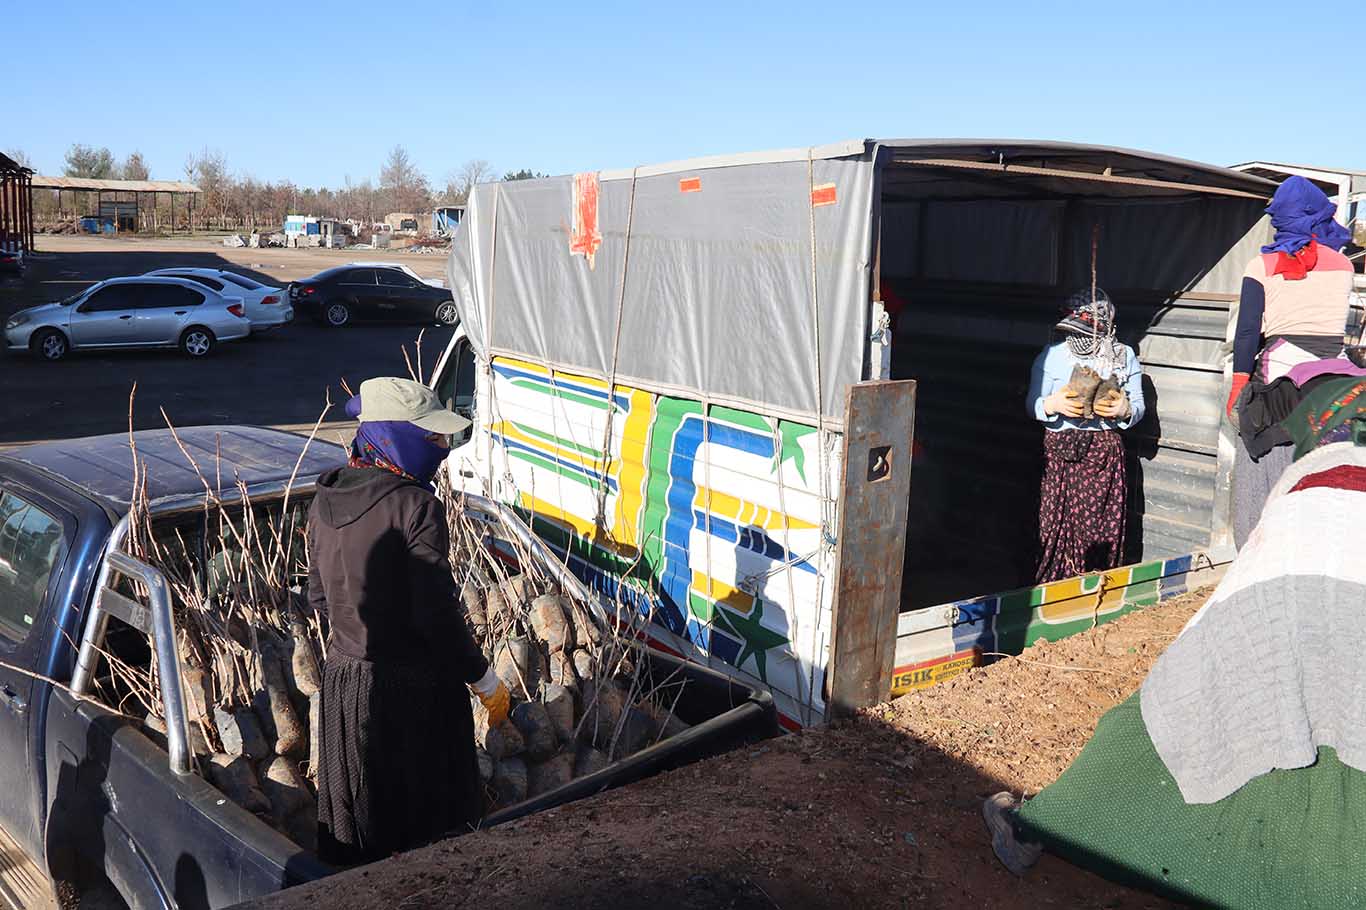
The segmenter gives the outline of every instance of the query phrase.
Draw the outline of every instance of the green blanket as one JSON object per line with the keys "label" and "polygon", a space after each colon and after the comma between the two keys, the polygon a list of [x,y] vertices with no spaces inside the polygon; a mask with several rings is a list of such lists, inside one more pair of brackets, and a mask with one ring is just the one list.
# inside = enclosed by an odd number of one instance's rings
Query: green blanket
{"label": "green blanket", "polygon": [[1048,850],[1116,881],[1148,889],[1185,902],[1233,908],[1331,908],[1366,907],[1366,774],[1342,765],[1332,748],[1321,748],[1315,765],[1300,770],[1280,770],[1258,777],[1228,797],[1213,804],[1187,805],[1149,740],[1136,694],[1103,716],[1092,739],[1062,777],[1021,808],[1017,824],[1021,838],[1044,843]]}

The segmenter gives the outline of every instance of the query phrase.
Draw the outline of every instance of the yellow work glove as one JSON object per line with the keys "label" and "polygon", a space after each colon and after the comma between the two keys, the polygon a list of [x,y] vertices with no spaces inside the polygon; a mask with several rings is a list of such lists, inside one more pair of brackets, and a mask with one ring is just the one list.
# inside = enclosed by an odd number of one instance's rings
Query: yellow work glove
{"label": "yellow work glove", "polygon": [[507,688],[490,667],[478,682],[470,684],[470,688],[480,700],[488,714],[488,726],[493,727],[498,726],[507,719],[510,708],[510,694]]}

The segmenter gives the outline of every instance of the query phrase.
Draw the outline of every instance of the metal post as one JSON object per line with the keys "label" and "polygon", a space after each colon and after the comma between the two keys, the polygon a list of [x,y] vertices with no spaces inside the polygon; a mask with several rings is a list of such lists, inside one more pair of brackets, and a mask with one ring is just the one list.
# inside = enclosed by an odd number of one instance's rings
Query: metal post
{"label": "metal post", "polygon": [[26,225],[28,245],[27,250],[32,253],[35,245],[32,174],[27,174],[24,179],[25,185],[25,195]]}
{"label": "metal post", "polygon": [[0,249],[9,250],[9,186],[12,178],[7,174],[2,174],[0,178]]}

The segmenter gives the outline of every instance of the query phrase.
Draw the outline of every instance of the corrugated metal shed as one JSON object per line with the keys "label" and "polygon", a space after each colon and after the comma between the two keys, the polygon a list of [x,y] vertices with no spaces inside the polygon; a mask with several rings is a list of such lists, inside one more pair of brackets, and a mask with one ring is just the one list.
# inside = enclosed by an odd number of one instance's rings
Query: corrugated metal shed
{"label": "corrugated metal shed", "polygon": [[36,189],[78,190],[88,191],[199,194],[202,190],[195,184],[182,181],[147,180],[124,180],[35,175],[32,179],[32,187]]}

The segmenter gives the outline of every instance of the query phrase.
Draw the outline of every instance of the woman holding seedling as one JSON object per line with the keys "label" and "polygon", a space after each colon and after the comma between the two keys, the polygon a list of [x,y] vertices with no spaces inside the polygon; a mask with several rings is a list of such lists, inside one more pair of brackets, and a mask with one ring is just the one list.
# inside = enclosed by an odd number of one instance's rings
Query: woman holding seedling
{"label": "woman holding seedling", "polygon": [[1137,424],[1144,415],[1142,371],[1134,351],[1115,337],[1115,306],[1102,289],[1094,288],[1075,292],[1066,300],[1053,342],[1036,357],[1032,370],[1028,404],[1031,414],[1044,425],[1044,467],[1039,518],[1040,552],[1035,581],[1042,583],[1120,565],[1124,549],[1127,495],[1125,452],[1120,432]]}
{"label": "woman holding seedling", "polygon": [[466,429],[468,421],[441,406],[433,392],[419,382],[378,377],[365,382],[346,410],[360,421],[348,465],[321,475],[309,517],[310,571],[309,600],[329,620],[330,630],[322,687],[318,796],[319,856],[332,863],[350,865],[375,860],[467,828],[482,815],[472,708],[464,683],[482,700],[493,726],[506,719],[510,694],[487,664],[466,623],[449,563],[448,527],[443,507],[430,485],[447,452],[449,437]]}

